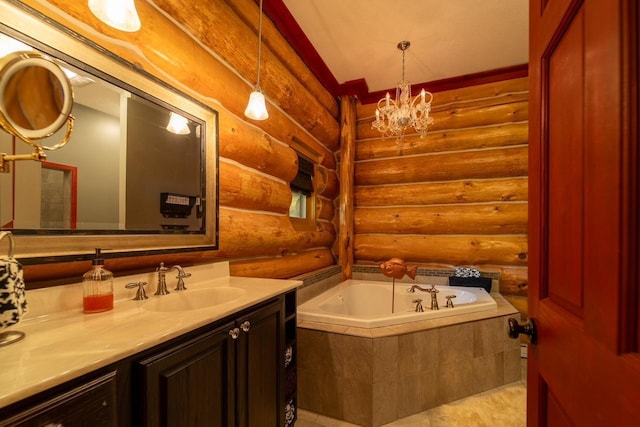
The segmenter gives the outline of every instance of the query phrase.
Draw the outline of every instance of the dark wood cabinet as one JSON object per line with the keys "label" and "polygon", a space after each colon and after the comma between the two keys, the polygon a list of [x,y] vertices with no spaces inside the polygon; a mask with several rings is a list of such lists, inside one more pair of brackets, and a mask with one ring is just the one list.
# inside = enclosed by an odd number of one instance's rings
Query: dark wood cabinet
{"label": "dark wood cabinet", "polygon": [[141,425],[150,426],[182,427],[217,426],[224,427],[234,425],[234,382],[233,373],[236,350],[234,342],[228,332],[234,325],[229,323],[138,362],[141,383],[139,388]]}
{"label": "dark wood cabinet", "polygon": [[281,389],[282,367],[281,358],[283,342],[283,309],[281,301],[259,311],[249,314],[238,319],[240,334],[237,340],[238,349],[237,364],[237,427],[282,427],[281,419],[282,397]]}
{"label": "dark wood cabinet", "polygon": [[65,391],[55,392],[41,399],[28,399],[25,405],[19,405],[11,410],[13,414],[4,418],[0,414],[0,426],[25,427],[57,426],[74,427],[112,427],[117,426],[116,415],[116,372],[112,371],[92,379],[87,379],[71,386]]}
{"label": "dark wood cabinet", "polygon": [[284,354],[285,332],[284,328],[285,311],[284,296],[255,309],[242,313],[236,318],[224,324],[214,324],[214,329],[199,334],[140,360],[136,365],[139,372],[142,417],[139,424],[151,427],[229,426],[248,427],[279,427],[285,425]]}
{"label": "dark wood cabinet", "polygon": [[282,411],[283,421],[280,425],[287,427],[292,427],[297,419],[297,343],[296,334],[297,330],[296,315],[297,309],[296,292],[295,291],[284,294],[285,302],[285,317],[284,321],[285,337],[285,343],[282,357],[282,361],[285,370],[283,375],[284,385],[284,406]]}
{"label": "dark wood cabinet", "polygon": [[88,374],[0,409],[0,426],[35,426],[96,427],[127,426],[180,427],[289,427],[295,422],[295,413],[285,408],[295,408],[295,351],[292,359],[290,352],[287,360],[287,348],[295,347],[295,289],[268,301],[242,311]]}

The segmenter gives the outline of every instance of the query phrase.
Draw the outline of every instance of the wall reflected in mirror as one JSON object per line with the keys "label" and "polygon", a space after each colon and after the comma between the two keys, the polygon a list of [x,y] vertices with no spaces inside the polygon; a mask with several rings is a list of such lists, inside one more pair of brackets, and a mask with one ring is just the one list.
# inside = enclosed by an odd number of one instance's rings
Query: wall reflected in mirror
{"label": "wall reflected in mirror", "polygon": [[[46,162],[24,161],[14,163],[9,173],[0,174],[0,228],[20,233],[63,232],[67,233],[82,232],[134,231],[144,233],[205,233],[205,162],[204,121],[146,94],[137,92],[126,84],[108,76],[99,77],[91,72],[91,67],[67,62],[54,58],[70,79],[74,94],[72,114],[75,118],[73,134],[65,147],[56,151],[48,151]],[[0,153],[28,154],[33,149],[7,133],[0,131]],[[0,56],[16,49],[33,49],[8,36],[0,33]],[[41,141],[43,145],[54,145],[64,133],[63,129]]]}

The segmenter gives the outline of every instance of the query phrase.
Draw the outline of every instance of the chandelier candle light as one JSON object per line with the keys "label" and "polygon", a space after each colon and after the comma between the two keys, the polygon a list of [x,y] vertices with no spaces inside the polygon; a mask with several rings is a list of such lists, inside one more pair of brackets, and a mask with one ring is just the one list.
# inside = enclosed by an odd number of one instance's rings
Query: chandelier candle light
{"label": "chandelier candle light", "polygon": [[402,51],[402,79],[398,84],[396,88],[396,99],[392,100],[388,91],[386,96],[378,101],[376,112],[376,119],[372,124],[372,128],[377,129],[385,136],[389,134],[402,136],[407,128],[411,127],[423,138],[427,133],[428,126],[433,123],[433,118],[429,116],[433,97],[431,93],[422,89],[419,95],[412,100],[411,97],[411,86],[409,81],[405,80],[405,54],[410,45],[410,41],[402,41],[398,43],[397,48]]}

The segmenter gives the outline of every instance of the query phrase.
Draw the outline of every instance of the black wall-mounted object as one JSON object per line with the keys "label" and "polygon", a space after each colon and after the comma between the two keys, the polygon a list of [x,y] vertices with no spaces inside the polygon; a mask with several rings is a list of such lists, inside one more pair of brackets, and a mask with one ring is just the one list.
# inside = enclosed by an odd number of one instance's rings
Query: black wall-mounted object
{"label": "black wall-mounted object", "polygon": [[172,193],[164,192],[160,196],[160,211],[164,218],[185,218],[190,217],[193,206],[195,205],[199,198],[195,196],[184,195]]}

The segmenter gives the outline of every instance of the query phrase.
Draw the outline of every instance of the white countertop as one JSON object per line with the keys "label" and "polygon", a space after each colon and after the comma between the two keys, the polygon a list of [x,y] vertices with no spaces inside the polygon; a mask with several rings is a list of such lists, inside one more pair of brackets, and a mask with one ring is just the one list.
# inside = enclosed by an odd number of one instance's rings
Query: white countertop
{"label": "white countertop", "polygon": [[[229,276],[228,262],[224,262],[184,268],[192,276],[184,280],[188,291],[207,287],[230,286],[246,290],[245,294],[230,302],[192,311],[154,312],[144,309],[144,304],[154,298],[166,298],[171,296],[153,296],[157,282],[156,273],[148,273],[114,278],[115,309],[106,312],[90,314],[82,313],[82,284],[77,284],[27,291],[28,312],[19,323],[1,331],[15,330],[24,332],[26,336],[23,340],[0,348],[0,408],[142,351],[281,294],[302,285],[302,281],[233,277]],[[145,301],[133,301],[135,290],[124,289],[124,284],[143,280],[148,283],[146,289],[149,299]],[[173,294],[176,281],[173,271],[166,275],[167,287]]]}

